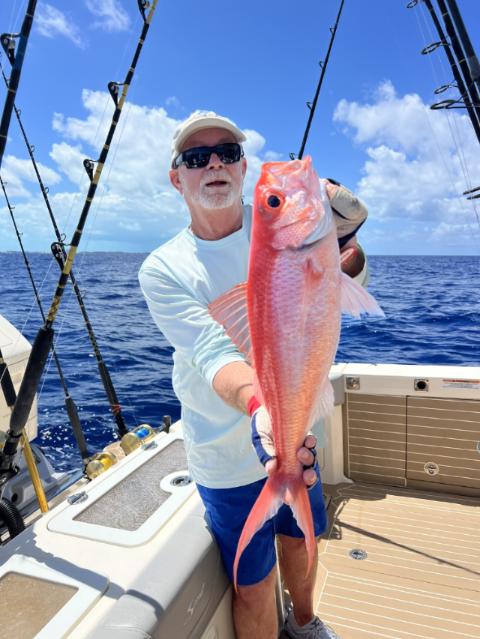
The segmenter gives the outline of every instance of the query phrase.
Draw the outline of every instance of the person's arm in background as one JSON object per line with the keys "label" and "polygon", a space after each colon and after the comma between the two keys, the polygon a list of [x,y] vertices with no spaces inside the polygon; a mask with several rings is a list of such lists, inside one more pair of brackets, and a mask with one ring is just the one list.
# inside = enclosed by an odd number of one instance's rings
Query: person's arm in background
{"label": "person's arm in background", "polygon": [[356,234],[367,218],[368,211],[364,203],[348,189],[333,179],[329,178],[324,180],[334,215],[340,252],[342,270],[364,287],[368,282],[368,265],[366,255],[357,241]]}

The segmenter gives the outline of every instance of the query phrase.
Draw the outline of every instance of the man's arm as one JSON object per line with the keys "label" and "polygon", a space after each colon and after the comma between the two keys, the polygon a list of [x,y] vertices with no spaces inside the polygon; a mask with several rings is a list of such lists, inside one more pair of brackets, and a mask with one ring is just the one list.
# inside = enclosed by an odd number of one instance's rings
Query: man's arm
{"label": "man's arm", "polygon": [[253,369],[245,362],[238,361],[229,363],[219,370],[214,377],[212,386],[215,391],[227,404],[248,415],[247,406],[253,394]]}
{"label": "man's arm", "polygon": [[[243,364],[245,359],[227,335],[224,330],[211,316],[206,306],[196,299],[177,282],[170,277],[167,269],[158,258],[151,256],[142,267],[139,274],[140,285],[153,319],[166,338],[179,354],[195,368],[210,386],[218,372],[227,365],[234,363]],[[237,383],[227,382],[228,397],[235,397]],[[225,400],[231,405],[231,401]]]}

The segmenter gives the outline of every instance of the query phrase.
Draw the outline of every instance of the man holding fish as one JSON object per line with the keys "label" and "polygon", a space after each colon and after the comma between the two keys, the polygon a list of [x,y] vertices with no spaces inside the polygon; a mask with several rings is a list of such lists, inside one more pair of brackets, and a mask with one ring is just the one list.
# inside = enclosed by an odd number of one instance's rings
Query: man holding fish
{"label": "man holding fish", "polygon": [[233,616],[237,639],[275,639],[278,635],[275,593],[276,569],[275,536],[279,543],[279,565],[293,604],[284,629],[290,638],[338,639],[338,635],[313,614],[313,595],[317,557],[316,537],[325,531],[327,521],[314,447],[317,441],[309,432],[314,423],[333,409],[333,392],[327,376],[337,348],[342,310],[358,316],[362,312],[381,313],[373,298],[340,269],[339,245],[357,256],[355,234],[367,216],[365,206],[344,187],[317,177],[309,159],[264,164],[255,192],[254,208],[242,202],[242,188],[247,165],[241,144],[247,137],[231,120],[211,112],[196,111],[176,129],[172,144],[171,184],[183,195],[191,216],[191,225],[149,255],[140,269],[140,283],[154,321],[174,348],[173,387],[182,405],[182,423],[189,468],[204,503],[209,526],[219,546],[228,576],[234,583]]}

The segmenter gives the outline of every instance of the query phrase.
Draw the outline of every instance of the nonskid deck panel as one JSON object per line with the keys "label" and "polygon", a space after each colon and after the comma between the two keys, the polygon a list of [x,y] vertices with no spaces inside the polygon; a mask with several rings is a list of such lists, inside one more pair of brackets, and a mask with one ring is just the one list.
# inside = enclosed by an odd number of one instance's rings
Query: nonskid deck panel
{"label": "nonskid deck panel", "polygon": [[[332,524],[327,537],[320,542],[317,614],[335,629],[343,639],[478,639],[480,632],[480,544],[478,532],[480,525],[480,499],[461,497],[367,484],[354,484],[338,490],[331,503]],[[350,554],[352,550],[365,551],[366,559],[354,560]]]}

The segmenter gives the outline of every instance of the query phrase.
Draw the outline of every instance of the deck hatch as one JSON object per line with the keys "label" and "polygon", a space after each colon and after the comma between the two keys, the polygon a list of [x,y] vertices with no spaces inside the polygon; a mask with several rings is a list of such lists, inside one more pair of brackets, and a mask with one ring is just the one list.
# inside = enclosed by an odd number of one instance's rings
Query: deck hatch
{"label": "deck hatch", "polygon": [[480,489],[480,456],[478,450],[478,443],[480,439],[480,401],[472,400],[456,400],[452,399],[407,397],[407,479],[433,482],[441,485],[460,486]]}
{"label": "deck hatch", "polygon": [[355,393],[346,393],[345,475],[353,480],[401,486],[405,486],[406,450],[406,397],[371,395]]}
{"label": "deck hatch", "polygon": [[164,477],[174,472],[186,469],[187,464],[183,441],[177,439],[116,485],[109,491],[80,513],[73,520],[118,529],[131,531],[136,530],[170,497],[171,493],[161,489],[160,480]]}
{"label": "deck hatch", "polygon": [[69,636],[69,632],[101,597],[108,585],[108,580],[98,572],[84,571],[73,564],[41,551],[34,545],[26,543],[31,551],[39,553],[39,559],[17,553],[7,559],[0,567],[0,613],[2,621],[0,625],[0,639],[51,639]]}
{"label": "deck hatch", "polygon": [[[9,572],[0,577],[0,617],[4,620],[9,619],[9,624],[0,623],[0,639],[33,639],[67,602],[74,596],[77,591],[74,587],[14,572]],[[28,614],[18,614],[12,615],[12,611],[25,610]]]}
{"label": "deck hatch", "polygon": [[153,538],[195,491],[195,483],[185,481],[188,474],[183,439],[179,432],[159,433],[153,441],[157,445],[137,449],[85,487],[87,499],[70,504],[50,520],[46,526],[52,531],[116,545],[131,547],[146,543]]}

